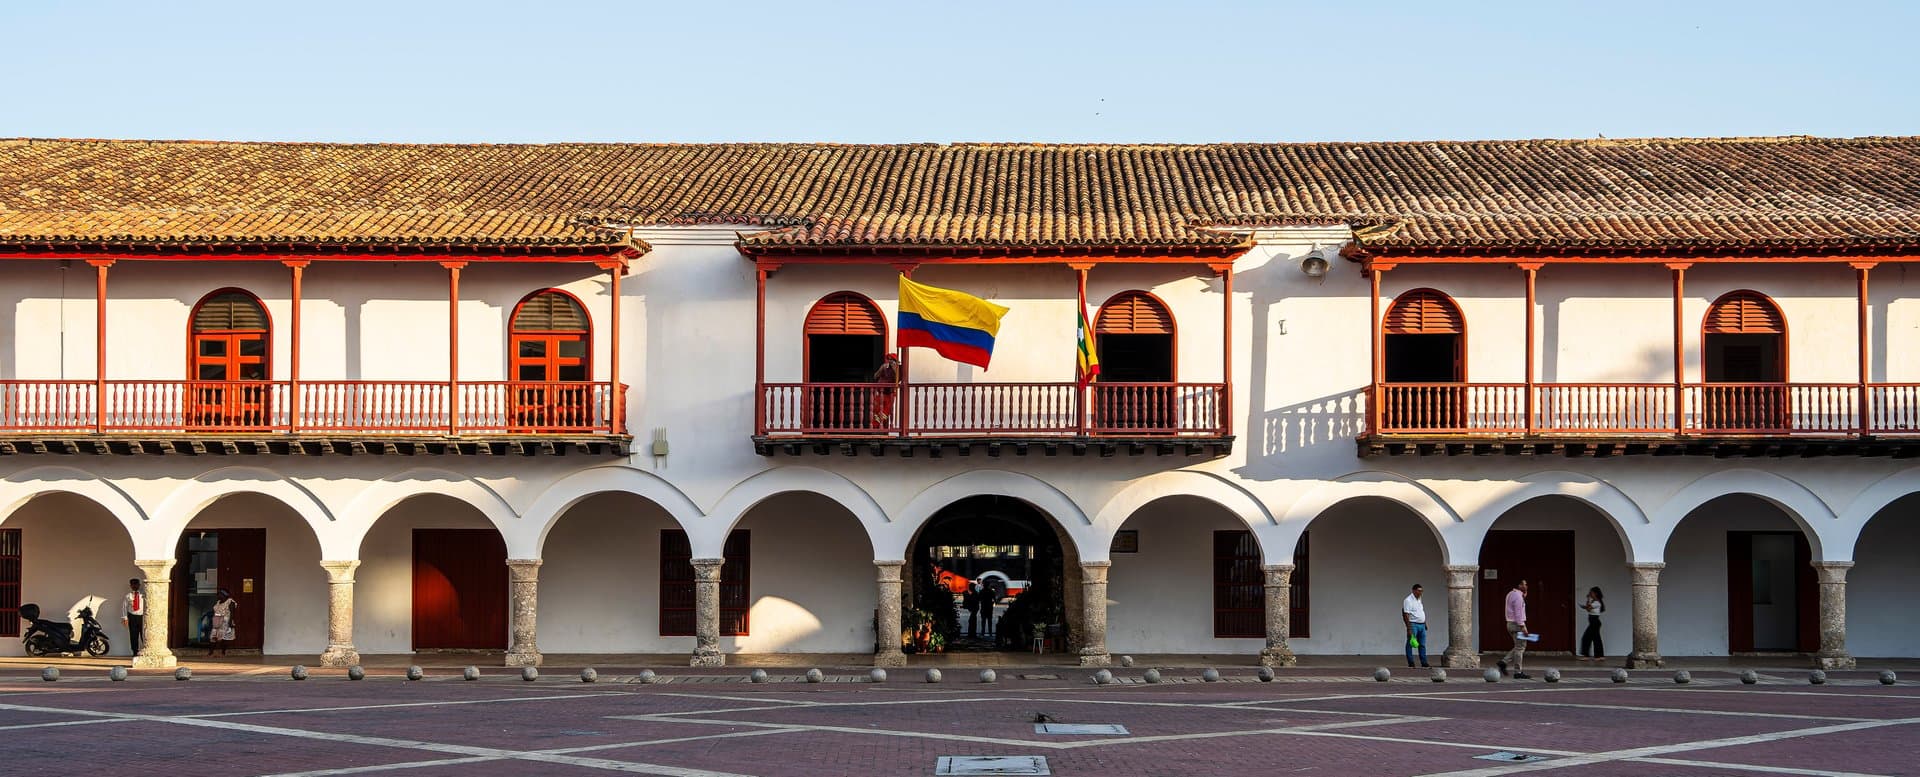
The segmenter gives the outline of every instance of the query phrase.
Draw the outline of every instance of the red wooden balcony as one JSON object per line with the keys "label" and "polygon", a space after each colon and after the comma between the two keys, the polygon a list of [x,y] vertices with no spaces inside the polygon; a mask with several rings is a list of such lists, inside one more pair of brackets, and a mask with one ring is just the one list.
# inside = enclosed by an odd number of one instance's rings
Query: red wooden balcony
{"label": "red wooden balcony", "polygon": [[91,381],[0,381],[0,434],[305,434],[347,437],[369,435],[448,436],[581,436],[626,434],[617,418],[626,387],[603,382],[526,382],[328,381],[135,381],[115,380],[97,384]]}
{"label": "red wooden balcony", "polygon": [[840,438],[973,439],[987,441],[1002,438],[1224,438],[1228,430],[1226,386],[1218,383],[1096,383],[1086,386],[1071,382],[1052,383],[915,383],[902,386],[868,383],[768,383],[760,388],[759,438]]}

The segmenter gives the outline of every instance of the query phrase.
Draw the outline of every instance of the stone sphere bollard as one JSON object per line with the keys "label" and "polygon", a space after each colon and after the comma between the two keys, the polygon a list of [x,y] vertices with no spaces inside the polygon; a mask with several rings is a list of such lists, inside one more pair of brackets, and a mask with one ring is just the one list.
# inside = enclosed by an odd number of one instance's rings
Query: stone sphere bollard
{"label": "stone sphere bollard", "polygon": [[191,679],[192,675],[191,669],[187,667],[179,667],[174,674],[175,681],[186,681]]}
{"label": "stone sphere bollard", "polygon": [[126,667],[118,666],[110,668],[109,675],[109,679],[114,682],[121,682],[126,680],[128,675],[128,671]]}
{"label": "stone sphere bollard", "polygon": [[1446,671],[1442,668],[1432,668],[1430,675],[1430,681],[1438,683],[1443,683],[1447,681],[1448,677]]}
{"label": "stone sphere bollard", "polygon": [[590,667],[583,669],[580,673],[580,681],[583,683],[593,683],[597,682],[598,674],[596,669]]}
{"label": "stone sphere bollard", "polygon": [[408,681],[420,681],[424,676],[424,670],[417,665],[410,665],[406,671],[405,676]]}
{"label": "stone sphere bollard", "polygon": [[1883,670],[1878,675],[1878,681],[1884,685],[1893,685],[1897,683],[1898,677],[1894,671],[1888,670]]}
{"label": "stone sphere bollard", "polygon": [[523,668],[521,672],[521,678],[523,681],[532,682],[537,680],[539,676],[538,668],[529,666]]}
{"label": "stone sphere bollard", "polygon": [[1673,682],[1676,684],[1690,684],[1692,678],[1689,670],[1679,670],[1673,673]]}
{"label": "stone sphere bollard", "polygon": [[1499,669],[1488,669],[1483,672],[1483,678],[1486,683],[1498,683],[1502,679]]}
{"label": "stone sphere bollard", "polygon": [[1143,678],[1148,684],[1159,684],[1162,680],[1160,670],[1151,668],[1144,671]]}
{"label": "stone sphere bollard", "polygon": [[292,680],[298,681],[302,681],[307,679],[309,675],[308,669],[303,665],[294,665],[290,671],[290,676]]}
{"label": "stone sphere bollard", "polygon": [[1753,685],[1759,683],[1759,676],[1756,671],[1750,669],[1741,671],[1739,678],[1741,683],[1747,685]]}
{"label": "stone sphere bollard", "polygon": [[804,675],[805,681],[811,684],[820,683],[824,681],[824,675],[820,669],[813,668],[806,671]]}
{"label": "stone sphere bollard", "polygon": [[1623,668],[1617,668],[1611,673],[1610,678],[1613,683],[1618,684],[1623,684],[1628,682],[1630,676],[1627,670]]}
{"label": "stone sphere bollard", "polygon": [[652,669],[644,669],[635,677],[640,684],[653,684],[657,682],[658,678],[657,674]]}
{"label": "stone sphere bollard", "polygon": [[1373,670],[1371,677],[1375,682],[1387,682],[1391,679],[1392,675],[1391,671],[1384,667],[1379,667]]}
{"label": "stone sphere bollard", "polygon": [[885,683],[888,678],[888,672],[883,668],[872,668],[869,673],[869,681],[873,683]]}
{"label": "stone sphere bollard", "polygon": [[768,673],[763,669],[756,668],[750,671],[748,678],[751,683],[766,683],[769,679]]}
{"label": "stone sphere bollard", "polygon": [[1271,667],[1261,666],[1256,670],[1256,676],[1259,681],[1265,683],[1274,681],[1275,673]]}
{"label": "stone sphere bollard", "polygon": [[1546,683],[1556,683],[1560,682],[1562,678],[1562,674],[1560,670],[1556,668],[1549,668],[1544,672],[1543,677]]}
{"label": "stone sphere bollard", "polygon": [[359,681],[364,679],[365,675],[364,669],[358,665],[353,665],[348,667],[347,672],[347,676],[350,681]]}
{"label": "stone sphere bollard", "polygon": [[1102,685],[1111,684],[1113,681],[1113,674],[1108,670],[1102,669],[1095,672],[1093,676],[1093,680],[1095,684]]}
{"label": "stone sphere bollard", "polygon": [[1815,685],[1822,685],[1826,684],[1828,678],[1824,670],[1815,670],[1811,671],[1808,677],[1809,683]]}
{"label": "stone sphere bollard", "polygon": [[1129,655],[1124,655],[1119,658],[1120,665],[1123,667],[1132,667],[1134,664],[1134,658]]}
{"label": "stone sphere bollard", "polygon": [[44,667],[41,673],[41,679],[46,682],[53,682],[60,679],[60,672],[58,668],[54,667]]}
{"label": "stone sphere bollard", "polygon": [[1208,683],[1219,682],[1221,678],[1220,674],[1217,669],[1209,668],[1204,670],[1201,677],[1203,681]]}
{"label": "stone sphere bollard", "polygon": [[468,666],[463,669],[463,679],[466,681],[475,681],[479,679],[481,675],[480,670],[475,666]]}
{"label": "stone sphere bollard", "polygon": [[931,668],[926,671],[924,679],[926,683],[940,683],[942,680],[942,674],[940,670],[936,668]]}
{"label": "stone sphere bollard", "polygon": [[993,683],[997,682],[997,673],[994,669],[988,668],[980,671],[978,680],[982,683]]}

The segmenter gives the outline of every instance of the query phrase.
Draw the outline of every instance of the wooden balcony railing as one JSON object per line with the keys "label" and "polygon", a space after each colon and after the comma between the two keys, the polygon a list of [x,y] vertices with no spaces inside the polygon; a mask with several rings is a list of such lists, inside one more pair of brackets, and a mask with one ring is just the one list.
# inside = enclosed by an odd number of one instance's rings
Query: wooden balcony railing
{"label": "wooden balcony railing", "polygon": [[[285,381],[115,381],[99,384],[89,381],[0,381],[0,433],[284,433],[410,435],[624,434],[615,424],[617,404],[624,401],[625,387],[603,382],[459,382],[456,403],[448,402],[453,392],[447,382],[409,381],[315,381],[296,384]],[[104,386],[104,404],[95,394]]]}
{"label": "wooden balcony railing", "polygon": [[1379,434],[1512,435],[1535,434],[1593,436],[1620,435],[1799,436],[1920,435],[1920,384],[1867,384],[1867,411],[1863,425],[1859,383],[1719,383],[1686,385],[1682,397],[1684,412],[1676,415],[1676,385],[1668,383],[1586,384],[1535,384],[1530,403],[1527,385],[1517,383],[1387,383],[1369,390],[1371,430]]}
{"label": "wooden balcony railing", "polygon": [[901,386],[867,383],[768,383],[761,387],[761,436],[840,436],[859,435],[925,437],[1030,436],[1225,436],[1227,427],[1225,385],[1214,383],[1095,383],[1089,386],[1065,381],[1061,383],[918,383]]}

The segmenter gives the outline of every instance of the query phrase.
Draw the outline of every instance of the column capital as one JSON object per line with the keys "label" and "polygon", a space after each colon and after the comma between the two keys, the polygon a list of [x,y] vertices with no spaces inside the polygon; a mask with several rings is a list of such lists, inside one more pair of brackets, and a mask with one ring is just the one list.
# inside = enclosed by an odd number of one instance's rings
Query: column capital
{"label": "column capital", "polygon": [[319,562],[329,577],[329,582],[335,584],[350,584],[354,582],[356,569],[361,565],[361,560],[323,560]]}
{"label": "column capital", "polygon": [[898,585],[901,581],[904,562],[900,561],[875,561],[874,565],[876,570],[877,581],[881,583]]}
{"label": "column capital", "polygon": [[1836,569],[1843,570],[1852,568],[1856,563],[1852,561],[1826,561],[1817,560],[1810,562],[1815,569]]}
{"label": "column capital", "polygon": [[1285,572],[1290,573],[1295,570],[1295,565],[1291,563],[1284,563],[1280,564],[1266,564],[1262,565],[1261,570],[1268,572]]}
{"label": "column capital", "polygon": [[543,561],[539,559],[509,559],[505,562],[508,568],[510,582],[528,582],[537,580],[539,569]]}
{"label": "column capital", "polygon": [[877,560],[872,563],[876,566],[883,569],[888,568],[898,569],[904,566],[906,562],[902,560]]}
{"label": "column capital", "polygon": [[1477,564],[1463,565],[1456,565],[1450,564],[1444,566],[1445,571],[1449,573],[1476,573],[1481,569]]}
{"label": "column capital", "polygon": [[1078,564],[1083,570],[1096,568],[1103,569],[1107,568],[1111,566],[1111,561],[1082,561]]}
{"label": "column capital", "polygon": [[1638,570],[1651,570],[1656,572],[1665,569],[1666,562],[1630,562],[1626,565],[1629,569]]}
{"label": "column capital", "polygon": [[149,580],[157,579],[170,580],[170,572],[177,562],[175,559],[164,559],[150,560],[135,560],[135,564]]}

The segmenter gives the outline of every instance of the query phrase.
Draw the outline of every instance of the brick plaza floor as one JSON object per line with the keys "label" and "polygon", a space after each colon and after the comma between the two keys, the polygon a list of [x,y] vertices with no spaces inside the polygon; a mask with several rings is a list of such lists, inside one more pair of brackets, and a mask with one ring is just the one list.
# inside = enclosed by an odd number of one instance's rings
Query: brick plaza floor
{"label": "brick plaza floor", "polygon": [[[1827,685],[1809,685],[1804,670],[1770,670],[1756,686],[1741,685],[1732,671],[1695,671],[1692,684],[1675,685],[1669,671],[1638,672],[1625,686],[1608,682],[1605,670],[1566,670],[1565,680],[1486,683],[1474,672],[1459,672],[1443,685],[1411,673],[1380,684],[1355,667],[1284,670],[1274,683],[1257,682],[1250,667],[1222,668],[1223,682],[1203,683],[1198,669],[1167,669],[1157,685],[1143,682],[1144,666],[1113,670],[1117,682],[1098,686],[1087,669],[1009,666],[994,684],[981,684],[976,667],[949,668],[940,684],[925,683],[922,669],[895,670],[887,683],[868,683],[863,669],[828,669],[826,683],[805,684],[798,669],[769,669],[770,683],[747,683],[745,670],[662,669],[657,683],[640,684],[633,669],[601,669],[598,683],[581,683],[576,669],[548,668],[532,683],[496,666],[471,683],[442,668],[413,683],[397,668],[375,668],[363,682],[318,669],[304,682],[289,680],[284,666],[201,667],[189,682],[155,671],[115,684],[97,666],[71,666],[57,683],[42,682],[36,669],[0,665],[0,774],[178,775],[390,775],[412,777],[629,773],[697,777],[728,775],[933,775],[940,756],[1042,756],[1053,775],[1494,775],[1542,771],[1570,776],[1920,774],[1920,686],[1878,684],[1873,672],[1835,672]],[[1059,723],[1122,724],[1125,735],[1048,735],[1034,731],[1039,713]],[[1546,757],[1519,764],[1475,759],[1500,750]]]}

